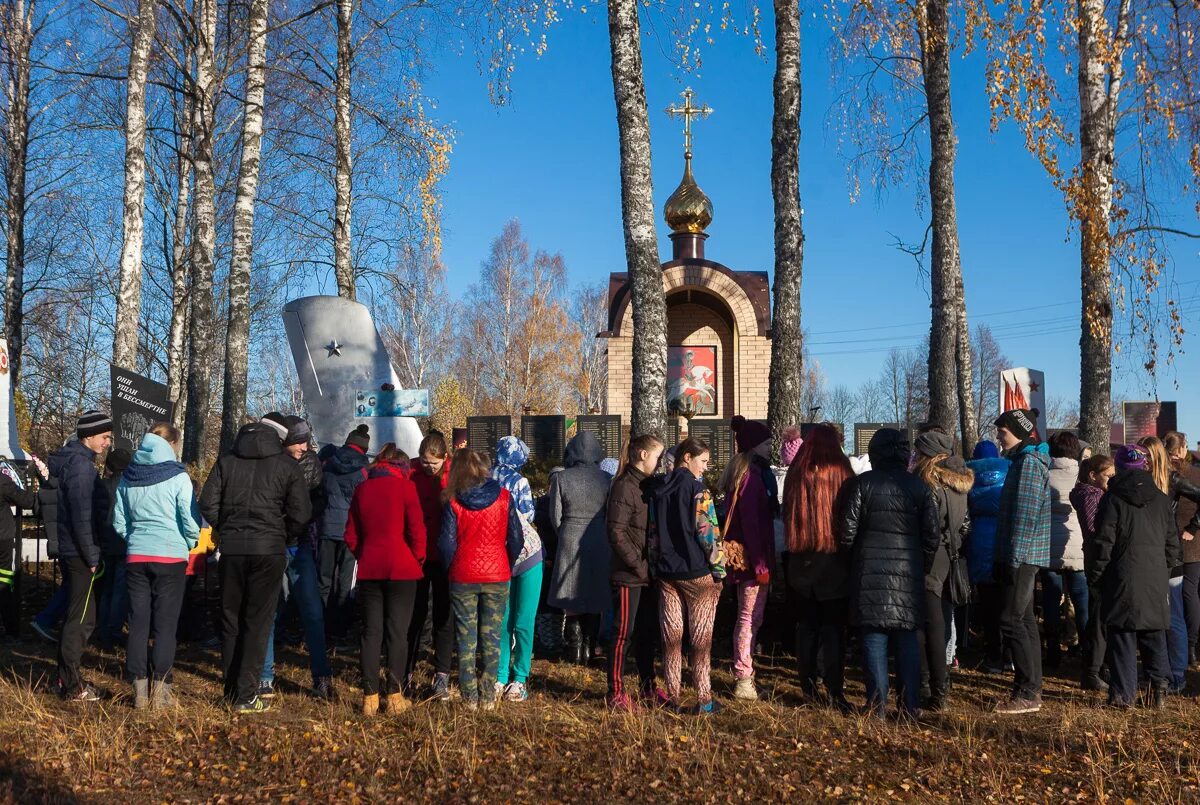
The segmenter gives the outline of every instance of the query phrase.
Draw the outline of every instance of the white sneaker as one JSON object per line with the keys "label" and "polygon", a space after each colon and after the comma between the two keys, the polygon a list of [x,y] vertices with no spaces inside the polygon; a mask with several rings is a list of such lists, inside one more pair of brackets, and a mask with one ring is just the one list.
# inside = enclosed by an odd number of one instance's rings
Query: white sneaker
{"label": "white sneaker", "polygon": [[734,698],[742,700],[755,701],[759,698],[754,683],[753,677],[747,677],[737,680],[734,694]]}
{"label": "white sneaker", "polygon": [[505,688],[504,697],[504,701],[513,702],[522,702],[527,700],[528,696],[526,685],[523,683],[514,681]]}

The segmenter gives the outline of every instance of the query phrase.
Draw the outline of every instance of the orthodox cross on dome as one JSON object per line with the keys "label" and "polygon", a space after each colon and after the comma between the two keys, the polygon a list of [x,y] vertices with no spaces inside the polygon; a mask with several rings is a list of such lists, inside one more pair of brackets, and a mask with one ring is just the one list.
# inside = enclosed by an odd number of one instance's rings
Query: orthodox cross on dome
{"label": "orthodox cross on dome", "polygon": [[666,113],[673,118],[682,118],[684,122],[684,136],[685,158],[690,160],[692,155],[692,118],[706,118],[714,111],[706,104],[698,107],[691,104],[695,94],[689,86],[680,94],[684,101],[682,106],[671,105],[666,108]]}

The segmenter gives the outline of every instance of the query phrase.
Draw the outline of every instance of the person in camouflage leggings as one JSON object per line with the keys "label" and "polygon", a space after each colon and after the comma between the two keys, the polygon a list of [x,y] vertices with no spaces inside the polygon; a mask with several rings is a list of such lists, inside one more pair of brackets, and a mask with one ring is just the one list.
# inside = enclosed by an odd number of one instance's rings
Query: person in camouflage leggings
{"label": "person in camouflage leggings", "polygon": [[[509,582],[474,584],[452,584],[450,596],[455,616],[455,624],[459,662],[459,687],[464,702],[482,701],[486,706],[495,700],[495,683],[499,667],[500,643],[506,603],[509,595]],[[482,659],[482,670],[476,667]]]}

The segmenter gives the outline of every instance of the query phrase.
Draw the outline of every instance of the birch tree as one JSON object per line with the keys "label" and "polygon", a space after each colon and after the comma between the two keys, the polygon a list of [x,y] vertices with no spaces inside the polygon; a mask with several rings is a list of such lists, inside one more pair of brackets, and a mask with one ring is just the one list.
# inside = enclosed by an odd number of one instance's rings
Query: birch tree
{"label": "birch tree", "polygon": [[187,403],[186,372],[188,361],[187,339],[190,305],[189,278],[190,261],[188,252],[189,206],[192,166],[193,93],[191,80],[192,50],[190,45],[191,37],[185,34],[181,71],[184,75],[183,90],[177,95],[175,120],[178,139],[175,151],[176,189],[171,237],[170,269],[171,281],[171,314],[167,344],[167,382],[169,399],[174,403],[172,423],[177,427],[184,427]]}
{"label": "birch tree", "polygon": [[843,90],[836,103],[844,138],[841,149],[848,166],[852,197],[858,197],[865,176],[880,195],[887,186],[905,184],[924,172],[927,185],[918,191],[918,209],[928,206],[931,220],[925,242],[916,248],[903,247],[921,259],[929,247],[930,325],[927,376],[929,422],[943,427],[949,434],[958,430],[964,450],[972,439],[974,410],[969,343],[970,337],[958,237],[955,179],[957,152],[951,98],[951,57],[954,35],[949,0],[915,0],[883,5],[864,0],[830,4],[836,39],[835,70]]}
{"label": "birch tree", "polygon": [[806,412],[801,409],[801,390],[804,374],[800,300],[802,276],[804,236],[802,226],[799,187],[799,155],[801,99],[800,28],[799,5],[793,0],[775,0],[776,64],[773,88],[772,160],[771,180],[774,209],[774,244],[775,254],[774,309],[769,387],[768,415],[777,455],[786,427],[804,422]]}
{"label": "birch tree", "polygon": [[187,413],[183,457],[188,463],[203,460],[209,433],[209,419],[212,406],[213,357],[216,348],[214,290],[216,232],[216,191],[214,169],[215,116],[219,86],[215,60],[217,0],[195,0],[193,10],[196,45],[196,76],[193,109],[193,128],[194,210],[192,223],[189,339],[190,343],[187,384]]}
{"label": "birch tree", "polygon": [[144,241],[144,218],[146,171],[146,92],[151,50],[155,37],[157,0],[138,0],[136,16],[130,19],[130,47],[126,85],[124,188],[122,223],[122,246],[119,270],[119,283],[113,343],[113,365],[129,370],[136,369],[142,286],[142,253]]}
{"label": "birch tree", "polygon": [[[1126,339],[1142,345],[1141,367],[1153,382],[1163,356],[1169,366],[1183,343],[1183,319],[1169,271],[1172,240],[1200,237],[1196,227],[1180,226],[1171,211],[1182,199],[1193,205],[1192,214],[1200,213],[1200,61],[1194,47],[1200,32],[1200,5],[1190,1],[1079,0],[1071,4],[1013,4],[995,9],[979,4],[976,14],[987,23],[983,35],[989,53],[988,82],[995,128],[1003,119],[1012,119],[1025,134],[1025,143],[1063,197],[1079,236],[1081,293],[1080,328],[1080,436],[1102,452],[1109,443],[1113,371],[1115,314],[1119,311],[1127,324]],[[1075,98],[1060,77],[1059,52],[1074,63]]]}
{"label": "birch tree", "polygon": [[5,180],[6,269],[4,319],[13,389],[18,388],[24,344],[25,284],[25,245],[26,189],[30,115],[29,111],[31,54],[34,32],[33,26],[34,0],[8,0],[3,10],[3,44],[6,77],[5,86],[6,119]]}
{"label": "birch tree", "polygon": [[352,68],[353,54],[352,27],[354,11],[354,0],[336,0],[336,26],[337,48],[334,129],[335,144],[334,215],[333,235],[335,274],[339,296],[352,300],[356,298],[355,280],[351,252],[352,180],[353,163],[352,146]]}
{"label": "birch tree", "polygon": [[232,237],[232,254],[228,282],[229,317],[226,338],[221,439],[221,451],[230,450],[246,409],[250,327],[250,287],[254,254],[254,224],[263,134],[269,0],[251,0],[247,20],[248,41],[246,79],[242,126],[242,148],[234,210]]}
{"label": "birch tree", "polygon": [[620,145],[620,168],[623,230],[630,285],[634,333],[632,374],[633,378],[631,429],[632,434],[653,434],[664,437],[666,428],[666,306],[656,234],[651,167],[650,133],[640,39],[639,4],[634,0],[608,0],[608,21],[613,85]]}

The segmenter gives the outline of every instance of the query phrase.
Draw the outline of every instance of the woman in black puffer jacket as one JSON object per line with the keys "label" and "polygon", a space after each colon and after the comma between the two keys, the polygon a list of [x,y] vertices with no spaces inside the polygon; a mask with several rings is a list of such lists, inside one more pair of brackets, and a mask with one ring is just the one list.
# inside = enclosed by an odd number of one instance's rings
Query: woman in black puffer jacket
{"label": "woman in black puffer jacket", "polygon": [[940,542],[938,511],[931,491],[921,480],[907,472],[908,442],[897,429],[881,429],[872,437],[869,447],[872,470],[850,481],[841,544],[852,552],[851,620],[860,626],[868,707],[878,715],[885,713],[888,694],[888,658],[890,645],[896,654],[898,684],[903,692],[902,711],[914,718],[919,712],[921,663],[917,632],[925,623],[925,580]]}

